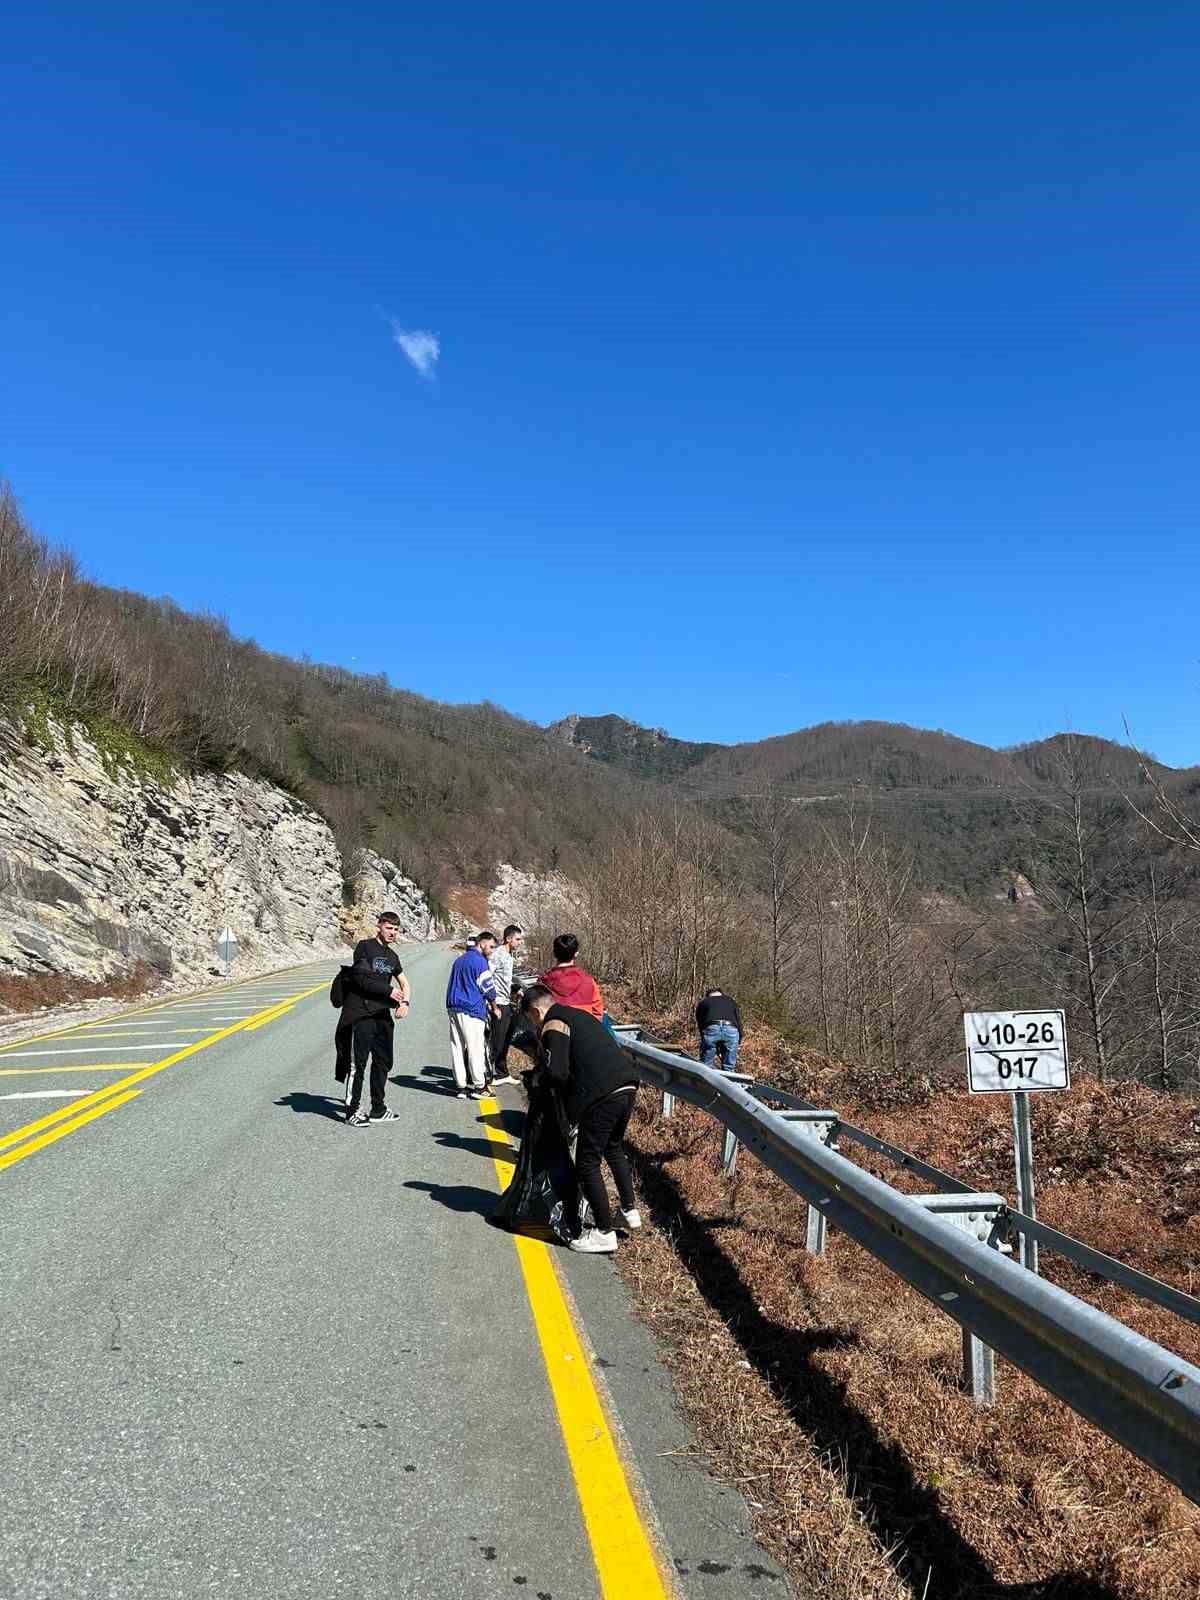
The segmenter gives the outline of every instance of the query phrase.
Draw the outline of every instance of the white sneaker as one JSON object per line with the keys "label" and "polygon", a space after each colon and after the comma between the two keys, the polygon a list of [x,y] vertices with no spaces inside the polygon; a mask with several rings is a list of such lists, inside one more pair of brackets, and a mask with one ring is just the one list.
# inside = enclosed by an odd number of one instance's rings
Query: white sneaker
{"label": "white sneaker", "polygon": [[593,1227],[584,1230],[578,1238],[569,1241],[569,1248],[573,1251],[584,1253],[612,1253],[616,1251],[618,1242],[615,1232],[603,1232]]}
{"label": "white sneaker", "polygon": [[640,1213],[635,1207],[628,1210],[620,1209],[618,1213],[620,1219],[626,1229],[633,1231],[640,1229],[642,1225]]}

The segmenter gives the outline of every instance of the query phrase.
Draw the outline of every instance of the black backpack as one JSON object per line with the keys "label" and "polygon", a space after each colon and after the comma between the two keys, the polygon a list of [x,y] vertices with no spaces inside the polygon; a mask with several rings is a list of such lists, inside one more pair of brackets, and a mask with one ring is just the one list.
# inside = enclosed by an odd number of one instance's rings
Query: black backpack
{"label": "black backpack", "polygon": [[347,973],[352,969],[342,965],[332,981],[329,996],[331,1005],[340,1009],[345,1003],[346,997],[345,982]]}

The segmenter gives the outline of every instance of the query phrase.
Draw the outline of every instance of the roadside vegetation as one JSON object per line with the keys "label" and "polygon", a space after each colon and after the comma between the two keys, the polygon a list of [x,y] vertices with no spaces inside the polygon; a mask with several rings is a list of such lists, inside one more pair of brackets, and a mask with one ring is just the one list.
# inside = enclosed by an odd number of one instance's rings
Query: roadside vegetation
{"label": "roadside vegetation", "polygon": [[[711,1119],[683,1104],[664,1122],[654,1092],[645,1090],[631,1131],[640,1197],[652,1226],[617,1258],[642,1314],[664,1345],[681,1396],[714,1471],[746,1493],[761,1537],[793,1576],[799,1593],[819,1592],[836,1600],[983,1600],[1018,1595],[1093,1600],[1188,1600],[1200,1590],[1200,1511],[1141,1463],[998,1358],[996,1407],[978,1412],[961,1388],[958,1327],[833,1229],[823,1258],[804,1250],[805,1210],[798,1197],[753,1160],[743,1160],[732,1183],[719,1171],[719,1132]],[[1200,1123],[1193,1100],[1128,1083],[1104,1086],[1089,1076],[1067,1097],[1046,1097],[1034,1107],[1040,1215],[1139,1268],[1194,1291],[1200,1278]],[[841,1111],[847,1118],[988,1190],[1011,1191],[1011,1134],[1007,1104],[969,1100],[963,1087],[935,1087],[921,1103],[883,1107],[860,1067],[795,1047],[760,1023],[746,1048],[746,1070]],[[1200,1361],[1200,1329],[1044,1253],[1043,1273],[1193,1361]],[[846,1151],[897,1186],[917,1188],[896,1168],[850,1146]],[[679,1044],[689,1043],[685,1019],[664,1013],[645,1020]],[[632,1015],[635,997],[613,994],[621,1015]]]}

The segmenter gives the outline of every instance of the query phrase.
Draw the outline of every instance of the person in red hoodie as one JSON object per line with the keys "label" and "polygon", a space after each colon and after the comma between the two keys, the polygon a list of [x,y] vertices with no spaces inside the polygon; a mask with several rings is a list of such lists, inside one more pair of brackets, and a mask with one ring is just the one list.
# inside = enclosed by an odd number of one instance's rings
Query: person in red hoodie
{"label": "person in red hoodie", "polygon": [[556,964],[541,974],[537,982],[550,991],[556,1002],[586,1011],[599,1020],[603,1019],[605,1009],[599,988],[594,978],[582,967],[577,964],[578,940],[572,933],[557,935],[553,942],[553,952]]}

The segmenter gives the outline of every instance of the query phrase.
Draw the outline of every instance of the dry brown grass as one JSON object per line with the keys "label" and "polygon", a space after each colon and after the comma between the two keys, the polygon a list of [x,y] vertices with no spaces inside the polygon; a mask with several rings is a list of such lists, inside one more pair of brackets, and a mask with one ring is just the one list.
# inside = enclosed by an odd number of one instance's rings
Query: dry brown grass
{"label": "dry brown grass", "polygon": [[[1076,1600],[1193,1600],[1200,1591],[1200,1512],[1150,1470],[1007,1364],[997,1362],[997,1405],[977,1412],[959,1387],[960,1352],[958,1327],[831,1229],[828,1254],[816,1260],[803,1251],[804,1210],[794,1193],[751,1160],[731,1185],[718,1168],[719,1135],[711,1119],[681,1104],[666,1123],[647,1092],[630,1133],[651,1228],[618,1258],[647,1319],[664,1344],[682,1399],[716,1467],[755,1502],[759,1534],[804,1589],[841,1599],[1069,1596]],[[1087,1083],[1036,1113],[1042,1215],[1120,1257],[1188,1288],[1200,1256],[1195,1209],[1198,1146],[1195,1107],[1141,1088],[1102,1089]],[[746,1068],[834,1106],[851,1119],[986,1188],[1012,1191],[1008,1106],[944,1090],[922,1107],[868,1112],[854,1103],[852,1070],[817,1058],[782,1060],[760,1036]],[[1194,1361],[1200,1360],[1200,1330],[1048,1257],[1053,1278]],[[892,1181],[898,1169],[875,1167]]]}
{"label": "dry brown grass", "polygon": [[0,977],[0,1012],[20,1016],[59,1006],[99,999],[132,1000],[141,997],[162,983],[162,975],[146,964],[138,964],[128,972],[97,981],[80,980],[63,973],[53,973]]}

